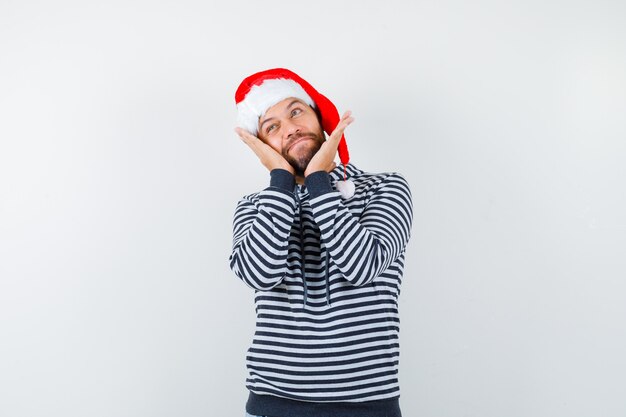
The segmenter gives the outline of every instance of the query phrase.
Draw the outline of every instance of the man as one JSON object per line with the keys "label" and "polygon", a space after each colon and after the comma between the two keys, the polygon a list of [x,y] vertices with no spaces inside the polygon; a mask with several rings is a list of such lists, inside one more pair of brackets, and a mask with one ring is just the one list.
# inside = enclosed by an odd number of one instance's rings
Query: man
{"label": "man", "polygon": [[[255,335],[247,357],[249,397],[245,408],[249,415],[279,417],[400,417],[398,378],[399,340],[398,299],[404,263],[406,245],[409,239],[412,219],[411,195],[407,182],[397,173],[368,174],[350,163],[343,130],[354,120],[348,111],[340,118],[335,106],[303,79],[289,70],[277,68],[253,74],[242,82],[235,95],[238,109],[238,134],[270,172],[270,185],[262,191],[243,197],[238,203],[234,218],[232,253],[229,260],[231,268],[242,281],[254,289],[257,318]],[[336,166],[334,160],[338,150],[342,166]]]}

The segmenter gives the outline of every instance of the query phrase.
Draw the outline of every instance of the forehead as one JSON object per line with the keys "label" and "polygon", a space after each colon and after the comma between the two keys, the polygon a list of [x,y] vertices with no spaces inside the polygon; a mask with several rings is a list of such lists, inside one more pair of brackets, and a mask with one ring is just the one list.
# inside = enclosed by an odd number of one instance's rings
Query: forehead
{"label": "forehead", "polygon": [[289,109],[298,104],[305,105],[303,106],[309,107],[305,102],[297,98],[291,97],[283,100],[270,107],[265,113],[261,116],[260,121],[273,117],[277,117]]}

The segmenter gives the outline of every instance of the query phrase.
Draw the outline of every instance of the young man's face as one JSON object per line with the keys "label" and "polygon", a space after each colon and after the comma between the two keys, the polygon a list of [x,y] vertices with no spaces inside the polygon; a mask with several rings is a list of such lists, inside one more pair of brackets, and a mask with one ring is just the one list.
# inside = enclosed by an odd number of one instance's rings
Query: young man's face
{"label": "young man's face", "polygon": [[282,155],[294,168],[298,175],[302,175],[311,159],[325,141],[325,137],[316,113],[309,105],[296,98],[288,98],[270,107],[267,111],[259,120],[258,137]]}

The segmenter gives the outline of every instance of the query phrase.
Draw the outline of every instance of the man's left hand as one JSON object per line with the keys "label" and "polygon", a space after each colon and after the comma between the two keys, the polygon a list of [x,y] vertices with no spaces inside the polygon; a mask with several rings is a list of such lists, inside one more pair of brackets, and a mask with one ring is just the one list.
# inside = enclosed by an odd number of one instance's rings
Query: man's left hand
{"label": "man's left hand", "polygon": [[339,122],[337,126],[331,134],[327,141],[325,141],[309,163],[304,173],[305,177],[312,173],[319,171],[327,171],[332,170],[335,166],[334,160],[340,140],[346,127],[354,121],[354,119],[351,115],[351,111],[346,111]]}

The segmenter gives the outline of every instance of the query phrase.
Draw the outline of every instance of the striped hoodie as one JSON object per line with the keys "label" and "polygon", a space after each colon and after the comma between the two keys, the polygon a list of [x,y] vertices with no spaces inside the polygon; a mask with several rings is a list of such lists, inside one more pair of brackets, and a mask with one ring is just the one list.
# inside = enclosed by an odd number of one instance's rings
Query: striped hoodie
{"label": "striped hoodie", "polygon": [[[302,407],[301,416],[307,415],[312,402],[328,411],[336,407],[388,404],[390,399],[396,402],[400,394],[398,381],[399,331],[398,303],[407,242],[410,236],[412,217],[412,202],[408,183],[399,173],[365,173],[349,163],[346,168],[350,179],[355,183],[355,195],[345,201],[335,189],[335,182],[342,180],[343,170],[341,166],[329,173],[322,171],[308,175],[304,185],[296,185],[292,174],[282,169],[272,170],[269,188],[242,198],[236,208],[233,227],[233,249],[229,260],[231,269],[246,284],[255,290],[256,330],[246,361],[249,375],[245,384],[250,391],[247,411],[252,414],[286,415],[282,409]],[[381,414],[396,415],[384,410]]]}

